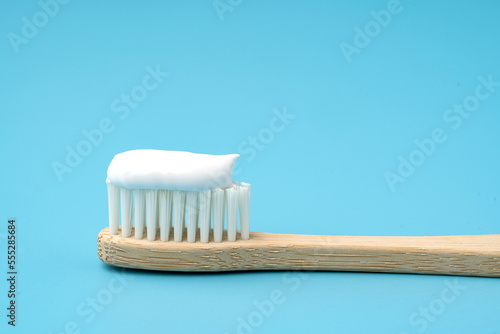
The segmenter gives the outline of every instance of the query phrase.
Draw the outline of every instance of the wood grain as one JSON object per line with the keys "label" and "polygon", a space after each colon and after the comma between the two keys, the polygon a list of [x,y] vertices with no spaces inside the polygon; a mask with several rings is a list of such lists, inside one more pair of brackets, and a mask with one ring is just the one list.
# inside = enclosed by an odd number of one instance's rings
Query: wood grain
{"label": "wood grain", "polygon": [[169,242],[139,240],[109,234],[109,229],[105,228],[98,234],[98,256],[104,262],[111,265],[130,268],[169,271],[215,272],[220,271],[253,270],[304,270],[372,272],[427,274],[500,277],[500,235],[435,236],[427,237],[398,237],[338,236],[294,235],[250,232],[250,240],[241,240],[239,233],[235,242],[228,242],[225,235],[222,243],[200,243],[198,238],[195,243],[167,241]]}

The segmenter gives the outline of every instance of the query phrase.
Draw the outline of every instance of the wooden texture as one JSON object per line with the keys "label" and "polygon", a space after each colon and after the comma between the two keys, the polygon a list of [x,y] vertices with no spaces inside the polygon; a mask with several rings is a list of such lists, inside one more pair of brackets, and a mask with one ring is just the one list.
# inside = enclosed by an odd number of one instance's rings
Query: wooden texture
{"label": "wooden texture", "polygon": [[311,235],[292,235],[251,232],[249,240],[240,240],[239,232],[235,242],[227,242],[226,230],[222,243],[199,243],[199,236],[195,243],[167,241],[169,242],[138,240],[109,234],[109,229],[105,228],[98,234],[98,256],[104,262],[111,265],[130,268],[170,271],[210,272],[244,270],[307,270],[405,273],[500,277],[500,235],[442,236],[420,237],[319,236]]}

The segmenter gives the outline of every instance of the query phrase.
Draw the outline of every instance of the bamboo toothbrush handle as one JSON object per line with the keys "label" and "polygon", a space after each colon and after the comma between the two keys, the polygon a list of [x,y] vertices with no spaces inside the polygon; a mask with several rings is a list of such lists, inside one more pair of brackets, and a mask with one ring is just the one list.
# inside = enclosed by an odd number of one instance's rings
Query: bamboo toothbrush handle
{"label": "bamboo toothbrush handle", "polygon": [[98,255],[103,262],[117,266],[142,269],[174,271],[198,271],[267,270],[307,270],[404,273],[500,277],[500,235],[435,236],[427,237],[398,237],[334,236],[294,235],[251,232],[249,240],[240,240],[239,234],[236,242],[205,243],[171,242],[137,240],[133,238],[123,238],[119,235],[110,235],[107,227],[98,235]]}

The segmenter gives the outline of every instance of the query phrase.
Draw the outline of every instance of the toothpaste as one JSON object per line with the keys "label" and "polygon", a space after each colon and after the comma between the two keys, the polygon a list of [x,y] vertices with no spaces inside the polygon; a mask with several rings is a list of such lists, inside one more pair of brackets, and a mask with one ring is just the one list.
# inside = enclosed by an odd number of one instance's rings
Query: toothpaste
{"label": "toothpaste", "polygon": [[239,156],[238,154],[219,155],[199,154],[187,152],[145,149],[128,151],[115,155],[108,168],[106,182],[121,187],[129,189],[161,189],[195,191],[200,191],[219,188],[226,188],[232,186],[232,176],[234,164]]}

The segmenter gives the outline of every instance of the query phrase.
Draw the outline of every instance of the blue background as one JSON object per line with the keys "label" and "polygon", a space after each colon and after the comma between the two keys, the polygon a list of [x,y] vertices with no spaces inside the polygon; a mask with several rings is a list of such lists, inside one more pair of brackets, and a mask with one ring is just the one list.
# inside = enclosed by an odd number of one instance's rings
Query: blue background
{"label": "blue background", "polygon": [[[5,323],[7,280],[0,283],[2,331],[22,333],[141,333],[154,332],[193,333],[301,333],[313,330],[330,333],[499,333],[500,287],[499,279],[385,274],[329,273],[290,274],[277,272],[195,275],[119,270],[103,264],[96,255],[96,236],[107,224],[106,169],[114,154],[132,149],[149,148],[217,154],[240,153],[235,179],[252,183],[252,231],[336,235],[431,235],[500,233],[500,164],[498,145],[500,138],[500,86],[494,90],[456,130],[444,118],[448,109],[474,95],[480,76],[500,82],[499,2],[402,0],[386,26],[377,30],[371,11],[388,10],[388,1],[228,1],[214,2],[208,0],[191,2],[73,1],[48,8],[54,16],[39,14],[43,8],[35,1],[0,3],[0,145],[2,153],[0,203],[2,253],[6,251],[7,218],[14,217],[18,220],[18,325],[14,330]],[[407,159],[437,127],[447,136],[410,176],[390,187],[384,173],[397,173],[400,155]],[[86,138],[82,131],[91,131],[108,118],[112,127],[81,161],[58,178],[53,163],[66,164],[67,148],[75,150]],[[170,73],[126,115],[120,97],[141,87],[148,68]],[[355,47],[356,27],[364,31],[368,23],[372,37],[346,58],[341,48],[344,42]],[[269,130],[277,111],[295,116],[278,131]],[[42,26],[23,40],[23,17]],[[271,308],[268,303],[274,290],[283,295]],[[252,136],[258,139],[258,150],[251,145]],[[266,312],[258,310],[260,304],[269,306]]]}

